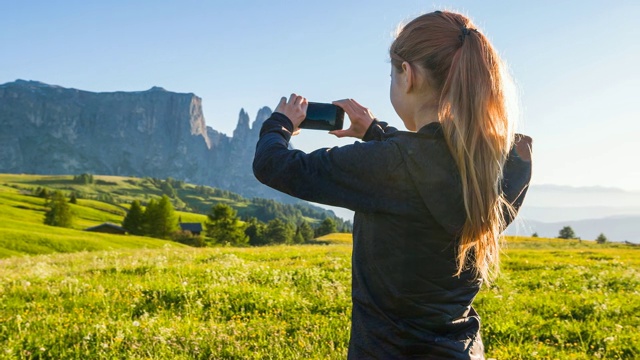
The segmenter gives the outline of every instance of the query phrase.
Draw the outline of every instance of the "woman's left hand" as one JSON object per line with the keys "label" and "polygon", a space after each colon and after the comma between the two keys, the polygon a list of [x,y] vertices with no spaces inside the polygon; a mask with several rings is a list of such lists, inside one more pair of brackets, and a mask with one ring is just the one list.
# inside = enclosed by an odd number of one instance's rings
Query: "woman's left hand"
{"label": "woman's left hand", "polygon": [[274,112],[278,112],[285,115],[293,124],[294,128],[293,135],[299,133],[299,126],[305,118],[308,105],[307,99],[301,96],[294,93],[290,97],[288,101],[287,101],[286,97],[282,97]]}

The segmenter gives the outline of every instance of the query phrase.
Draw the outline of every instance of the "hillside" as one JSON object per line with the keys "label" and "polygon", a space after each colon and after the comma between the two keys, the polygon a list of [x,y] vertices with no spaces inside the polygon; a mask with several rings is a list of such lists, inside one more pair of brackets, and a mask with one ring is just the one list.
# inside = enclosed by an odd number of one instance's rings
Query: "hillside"
{"label": "hillside", "polygon": [[255,198],[249,199],[232,192],[211,187],[191,184],[169,178],[165,179],[121,177],[117,176],[95,176],[91,175],[94,179],[93,183],[84,183],[73,180],[80,175],[28,175],[0,174],[0,184],[7,188],[11,188],[25,194],[31,194],[39,188],[45,188],[49,190],[60,190],[69,195],[74,192],[79,199],[89,199],[109,204],[109,212],[120,215],[126,214],[127,204],[134,200],[138,200],[143,204],[153,197],[161,197],[164,193],[171,198],[176,210],[192,213],[207,214],[216,203],[225,203],[237,210],[239,216],[245,219],[253,217],[264,222],[277,218],[292,221],[304,219],[313,224],[323,220],[328,217],[337,222],[340,227],[345,222],[336,216],[333,212],[301,201],[294,204],[285,204],[269,199]]}
{"label": "hillside", "polygon": [[93,200],[80,199],[77,204],[70,204],[75,215],[75,220],[71,229],[43,225],[45,199],[19,193],[17,189],[0,184],[0,251],[0,258],[18,255],[29,255],[86,251],[111,250],[125,248],[143,248],[182,247],[182,245],[172,242],[144,237],[115,235],[81,231],[83,229],[105,222],[111,222],[119,224],[125,211],[122,207]]}
{"label": "hillside", "polygon": [[[65,252],[107,250],[122,248],[153,248],[167,246],[180,246],[177,244],[144,237],[88,233],[81,230],[106,222],[120,224],[125,216],[130,202],[137,199],[144,203],[154,197],[159,197],[170,190],[167,185],[172,182],[176,188],[171,187],[175,193],[173,200],[177,210],[177,214],[183,222],[205,222],[206,216],[197,212],[207,213],[215,203],[223,202],[237,209],[240,216],[257,218],[266,221],[277,217],[291,220],[304,219],[313,224],[319,222],[328,216],[334,218],[333,214],[325,210],[301,204],[281,204],[271,200],[257,199],[247,200],[236,194],[212,188],[156,179],[142,179],[106,176],[94,176],[94,184],[79,184],[73,180],[74,176],[45,176],[0,174],[0,258],[24,254],[45,254],[57,252]],[[72,229],[47,226],[43,224],[45,199],[32,195],[39,189],[45,188],[50,191],[61,190],[67,194],[76,193],[78,198],[77,204],[70,204],[75,215]],[[341,218],[335,221],[342,224]]]}

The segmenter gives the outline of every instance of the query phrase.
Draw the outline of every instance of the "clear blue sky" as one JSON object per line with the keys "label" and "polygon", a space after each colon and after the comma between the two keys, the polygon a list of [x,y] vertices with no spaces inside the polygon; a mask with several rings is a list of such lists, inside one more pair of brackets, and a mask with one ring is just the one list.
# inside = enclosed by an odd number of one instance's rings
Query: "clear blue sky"
{"label": "clear blue sky", "polygon": [[[637,17],[640,12],[640,1],[440,1],[216,1],[0,1],[0,83],[24,79],[93,91],[144,90],[159,85],[173,92],[193,92],[201,97],[208,125],[230,135],[235,127],[240,108],[246,109],[252,118],[262,105],[274,108],[280,96],[296,92],[321,103],[350,96],[370,108],[379,118],[402,127],[388,99],[389,67],[387,52],[395,27],[402,21],[436,9],[452,9],[467,14],[491,40],[508,63],[521,91],[522,114],[521,131],[533,136],[535,143],[534,183],[580,186],[608,186],[640,191],[640,168],[636,159],[640,120],[637,89],[640,84],[640,44]],[[305,150],[348,143],[353,140],[338,140],[322,132],[308,131],[293,140],[296,146]]]}

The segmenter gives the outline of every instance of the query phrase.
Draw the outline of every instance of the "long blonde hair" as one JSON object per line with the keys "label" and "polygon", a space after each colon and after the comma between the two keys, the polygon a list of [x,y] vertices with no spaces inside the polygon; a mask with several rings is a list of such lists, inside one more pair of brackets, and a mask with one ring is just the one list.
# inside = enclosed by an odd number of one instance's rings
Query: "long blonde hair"
{"label": "long blonde hair", "polygon": [[439,93],[438,115],[447,144],[459,170],[466,213],[466,221],[461,230],[457,253],[457,276],[467,269],[472,270],[475,276],[488,281],[498,273],[501,234],[505,226],[505,216],[513,215],[513,208],[504,196],[501,187],[504,165],[514,141],[514,122],[510,109],[510,101],[514,95],[509,89],[510,79],[500,58],[486,37],[464,16],[456,13],[438,11],[417,17],[402,28],[390,48],[391,64],[401,73],[403,60],[426,71],[428,84]]}

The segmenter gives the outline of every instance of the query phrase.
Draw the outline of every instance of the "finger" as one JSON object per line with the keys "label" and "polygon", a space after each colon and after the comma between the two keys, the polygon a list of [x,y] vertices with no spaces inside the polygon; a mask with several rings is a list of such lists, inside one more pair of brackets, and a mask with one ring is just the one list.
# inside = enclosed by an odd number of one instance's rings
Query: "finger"
{"label": "finger", "polygon": [[303,97],[298,95],[297,95],[294,100],[293,104],[296,105],[300,105],[302,102]]}
{"label": "finger", "polygon": [[301,105],[301,107],[302,111],[306,114],[308,106],[308,100],[305,98],[303,98]]}
{"label": "finger", "polygon": [[354,99],[350,99],[350,101],[354,103],[356,105],[364,108],[365,107],[360,104]]}
{"label": "finger", "polygon": [[281,98],[277,106],[276,107],[275,112],[281,112],[282,109],[286,103],[287,100],[286,97],[281,97]]}
{"label": "finger", "polygon": [[290,96],[288,103],[291,104],[293,104],[294,103],[296,98],[298,95],[294,93],[293,92]]}
{"label": "finger", "polygon": [[348,130],[333,130],[328,133],[337,136],[335,137],[341,138],[347,136],[348,136]]}
{"label": "finger", "polygon": [[353,116],[357,114],[357,110],[353,103],[351,99],[345,99],[343,108],[344,110],[350,118],[355,117]]}
{"label": "finger", "polygon": [[347,99],[340,99],[342,100],[337,100],[332,102],[332,104],[333,104],[340,107],[344,109]]}

